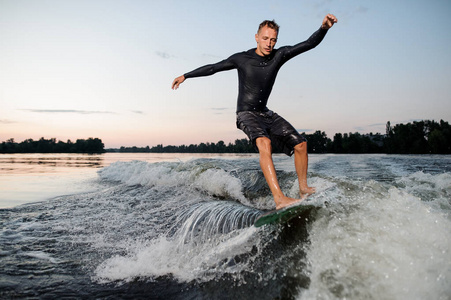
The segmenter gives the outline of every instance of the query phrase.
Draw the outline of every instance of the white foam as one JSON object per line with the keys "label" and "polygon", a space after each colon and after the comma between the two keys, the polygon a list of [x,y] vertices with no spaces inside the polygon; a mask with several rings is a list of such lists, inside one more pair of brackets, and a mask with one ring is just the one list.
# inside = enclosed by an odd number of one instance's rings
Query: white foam
{"label": "white foam", "polygon": [[122,182],[128,185],[138,185],[136,184],[151,186],[159,185],[166,186],[175,186],[183,184],[187,180],[183,178],[185,174],[184,172],[173,172],[173,168],[169,167],[173,164],[167,163],[159,163],[151,164],[141,161],[134,161],[130,162],[116,162],[107,167],[106,167],[99,171],[99,175],[103,179]]}
{"label": "white foam", "polygon": [[239,179],[229,175],[228,173],[223,170],[213,169],[209,169],[204,172],[200,174],[198,178],[196,179],[195,186],[207,192],[211,195],[218,195],[238,200],[243,203],[248,203],[242,192],[242,187],[241,182]]}
{"label": "white foam", "polygon": [[196,166],[189,163],[150,163],[138,161],[130,162],[116,162],[98,172],[102,179],[113,181],[118,181],[128,185],[140,185],[152,187],[155,186],[171,188],[182,186],[197,188],[210,195],[234,199],[246,204],[250,204],[242,192],[242,186],[240,180],[221,169],[213,168],[209,168],[205,165]]}
{"label": "white foam", "polygon": [[[336,184],[332,182],[322,178],[317,177],[315,178],[309,178],[308,181],[309,186],[315,187],[316,189],[316,193],[312,195],[312,197],[310,198],[320,197],[328,190],[335,186],[336,186]],[[293,184],[290,190],[288,191],[287,196],[295,198],[299,198],[300,194],[299,193],[299,183],[298,179],[296,179]]]}
{"label": "white foam", "polygon": [[309,289],[300,294],[299,299],[334,299],[338,298],[355,299],[425,299],[447,299],[451,293],[451,263],[450,259],[451,239],[451,221],[442,213],[431,209],[429,204],[412,195],[393,187],[383,194],[372,192],[369,188],[361,187],[366,193],[357,193],[355,197],[349,198],[347,203],[332,206],[321,215],[312,226],[310,233],[311,245],[306,253],[311,283]]}
{"label": "white foam", "polygon": [[254,245],[256,237],[254,227],[250,227],[242,230],[235,231],[225,235],[217,236],[211,236],[209,240],[202,243],[197,243],[194,241],[187,243],[183,243],[184,237],[179,236],[172,239],[165,237],[161,237],[151,241],[147,244],[136,245],[129,255],[112,257],[101,264],[95,271],[96,280],[100,282],[121,281],[128,282],[140,277],[153,278],[171,274],[176,280],[188,282],[194,280],[211,280],[214,276],[218,276],[223,272],[229,272],[234,273],[240,271],[233,268],[245,268],[243,264],[231,266],[221,265],[221,261],[237,254],[248,252],[250,248]]}
{"label": "white foam", "polygon": [[402,177],[397,181],[405,184],[410,187],[419,186],[432,190],[438,190],[446,192],[451,195],[451,174],[447,173],[437,174],[435,175],[424,173],[420,171],[405,177]]}

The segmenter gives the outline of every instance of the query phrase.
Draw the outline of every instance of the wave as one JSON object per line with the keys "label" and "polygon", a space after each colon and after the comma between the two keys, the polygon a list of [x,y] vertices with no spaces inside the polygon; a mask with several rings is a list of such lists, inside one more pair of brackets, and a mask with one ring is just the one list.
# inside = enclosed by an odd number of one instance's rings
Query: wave
{"label": "wave", "polygon": [[[95,270],[96,280],[103,282],[117,281],[128,282],[140,278],[156,278],[169,275],[180,281],[188,282],[193,280],[205,282],[226,274],[241,278],[243,272],[255,269],[254,263],[268,243],[272,243],[273,239],[262,236],[260,231],[253,227],[254,220],[262,213],[261,209],[271,209],[275,206],[272,198],[268,195],[269,189],[261,189],[265,183],[263,175],[255,168],[254,161],[240,161],[241,168],[233,161],[199,159],[183,163],[172,163],[118,162],[99,171],[99,176],[104,182],[113,183],[113,195],[130,189],[137,199],[136,189],[142,189],[147,201],[155,204],[148,211],[152,216],[151,238],[127,244],[127,254],[121,252],[102,262]],[[299,193],[295,173],[279,171],[281,184],[287,187],[289,193]],[[100,247],[105,247],[103,238]],[[265,276],[274,276],[267,272]],[[121,194],[120,199],[126,198]]]}
{"label": "wave", "polygon": [[116,181],[128,185],[140,185],[150,187],[179,188],[196,189],[209,195],[238,201],[247,205],[251,205],[242,192],[243,187],[239,179],[231,175],[232,174],[207,161],[201,160],[197,160],[186,163],[170,163],[166,162],[158,163],[148,163],[140,161],[126,162],[117,162],[99,171],[100,178],[110,181]]}

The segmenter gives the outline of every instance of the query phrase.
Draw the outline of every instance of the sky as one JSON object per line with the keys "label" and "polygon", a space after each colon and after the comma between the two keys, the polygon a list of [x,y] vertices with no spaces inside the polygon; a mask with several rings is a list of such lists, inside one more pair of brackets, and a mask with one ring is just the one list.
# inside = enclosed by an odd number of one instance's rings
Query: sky
{"label": "sky", "polygon": [[336,133],[385,133],[386,121],[396,124],[422,120],[451,121],[451,0],[382,0],[378,1],[350,0],[245,1],[205,0],[144,0],[0,0],[0,142],[12,138],[17,142],[27,139],[53,138],[64,141],[96,137],[102,139],[107,149],[125,146],[188,145],[222,140],[227,143],[247,137],[234,125],[238,83],[236,70],[221,72],[209,77],[187,79],[176,92],[170,88],[174,78],[204,65],[218,62],[236,53],[256,47],[254,36],[260,22],[266,19],[274,19],[281,26],[276,48],[304,41],[319,28],[325,15],[331,12],[339,19],[319,46],[290,60],[280,71],[268,103],[269,108],[279,113],[301,132],[324,131],[331,140]]}

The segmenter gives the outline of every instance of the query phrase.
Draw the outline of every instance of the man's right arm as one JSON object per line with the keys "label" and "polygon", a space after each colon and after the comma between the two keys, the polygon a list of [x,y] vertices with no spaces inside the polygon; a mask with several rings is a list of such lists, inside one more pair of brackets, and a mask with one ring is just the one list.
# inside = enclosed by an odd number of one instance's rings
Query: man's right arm
{"label": "man's right arm", "polygon": [[215,64],[211,64],[203,66],[185,74],[180,76],[175,79],[174,80],[172,84],[172,89],[177,89],[181,83],[182,83],[188,78],[200,77],[205,76],[209,76],[221,71],[223,71],[230,70],[235,68],[235,66],[232,62],[231,58],[229,58]]}

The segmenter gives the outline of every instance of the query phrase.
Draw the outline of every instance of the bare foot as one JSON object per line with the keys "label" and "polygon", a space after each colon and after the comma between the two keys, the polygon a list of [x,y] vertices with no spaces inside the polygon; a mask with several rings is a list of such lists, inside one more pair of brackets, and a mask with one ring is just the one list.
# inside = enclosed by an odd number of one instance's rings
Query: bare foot
{"label": "bare foot", "polygon": [[300,187],[300,192],[301,196],[311,195],[312,194],[316,193],[316,188],[314,187],[310,187],[306,186],[304,187]]}
{"label": "bare foot", "polygon": [[276,205],[276,209],[280,209],[291,205],[298,202],[303,201],[307,196],[306,194],[299,199],[296,199],[284,196],[276,200],[275,199]]}

